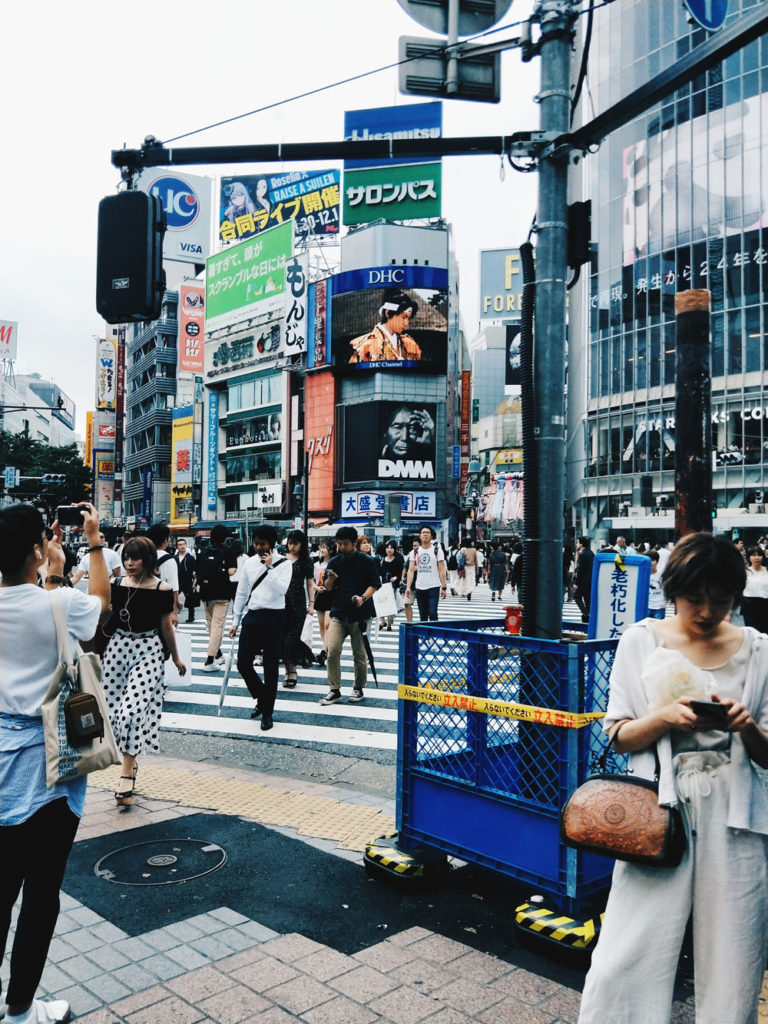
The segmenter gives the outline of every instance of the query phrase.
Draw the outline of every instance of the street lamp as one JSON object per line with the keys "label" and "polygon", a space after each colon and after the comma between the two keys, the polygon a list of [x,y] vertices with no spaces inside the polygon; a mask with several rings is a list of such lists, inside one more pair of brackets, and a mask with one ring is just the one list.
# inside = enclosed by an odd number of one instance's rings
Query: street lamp
{"label": "street lamp", "polygon": [[472,541],[476,544],[477,538],[477,514],[480,502],[480,497],[477,485],[484,472],[484,468],[478,458],[472,458],[469,463],[468,470],[469,483],[465,499],[465,503],[471,517],[469,528]]}
{"label": "street lamp", "polygon": [[303,531],[306,537],[308,534],[308,472],[309,464],[305,455],[303,471],[303,477],[297,480],[292,492],[292,496],[295,508],[302,513]]}

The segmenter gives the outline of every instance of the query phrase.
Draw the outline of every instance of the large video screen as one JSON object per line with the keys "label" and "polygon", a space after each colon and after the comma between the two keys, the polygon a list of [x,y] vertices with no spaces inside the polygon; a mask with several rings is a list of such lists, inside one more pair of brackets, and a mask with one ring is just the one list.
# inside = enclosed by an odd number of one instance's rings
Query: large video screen
{"label": "large video screen", "polygon": [[350,370],[417,369],[431,373],[446,372],[448,309],[447,270],[419,266],[397,267],[389,266],[348,272],[332,278],[331,319],[331,353],[336,366],[348,366]]}
{"label": "large video screen", "polygon": [[436,404],[408,402],[380,402],[346,406],[344,425],[344,483],[375,480],[417,480],[434,481],[436,474]]}

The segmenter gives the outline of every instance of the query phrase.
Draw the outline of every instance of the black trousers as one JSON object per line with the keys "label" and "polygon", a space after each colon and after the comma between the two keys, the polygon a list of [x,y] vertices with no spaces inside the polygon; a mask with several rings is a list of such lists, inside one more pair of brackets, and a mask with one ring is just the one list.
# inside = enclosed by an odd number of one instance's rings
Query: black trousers
{"label": "black trousers", "polygon": [[[276,697],[280,659],[286,614],[284,609],[264,609],[266,610],[249,611],[243,619],[238,649],[237,667],[251,695],[258,703],[264,715],[272,716]],[[261,651],[263,657],[263,682],[254,668],[254,656]]]}
{"label": "black trousers", "polygon": [[59,893],[67,861],[80,820],[70,810],[64,797],[45,805],[26,821],[18,825],[0,827],[0,963],[3,959],[10,927],[12,908],[23,886],[22,899],[10,961],[10,978],[6,1002],[16,1006],[27,1006],[34,998],[41,978],[60,908]]}

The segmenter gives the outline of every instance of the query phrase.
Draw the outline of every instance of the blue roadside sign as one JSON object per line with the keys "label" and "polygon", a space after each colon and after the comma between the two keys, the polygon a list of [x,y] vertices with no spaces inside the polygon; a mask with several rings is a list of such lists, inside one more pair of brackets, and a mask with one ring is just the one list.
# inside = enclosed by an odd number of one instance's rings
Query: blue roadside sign
{"label": "blue roadside sign", "polygon": [[728,12],[728,0],[685,0],[685,5],[689,12],[701,27],[709,31],[719,30],[725,22]]}

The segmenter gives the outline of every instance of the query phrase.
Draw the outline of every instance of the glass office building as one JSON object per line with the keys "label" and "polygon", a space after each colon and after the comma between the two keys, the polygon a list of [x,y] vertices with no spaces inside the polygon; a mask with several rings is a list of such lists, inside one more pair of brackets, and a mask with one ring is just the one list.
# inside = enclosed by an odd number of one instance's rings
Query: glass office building
{"label": "glass office building", "polygon": [[[768,361],[768,41],[763,36],[605,139],[600,148],[577,165],[572,199],[581,193],[592,200],[593,265],[571,294],[569,365],[569,456],[568,496],[574,530],[598,537],[628,532],[643,540],[653,530],[671,537],[672,521],[657,513],[674,500],[676,335],[674,300],[677,291],[699,287],[711,291],[711,338],[713,481],[720,528],[768,530],[768,396],[764,387]],[[710,37],[689,17],[684,4],[667,0],[622,0],[595,11],[587,78],[578,114],[582,124],[611,106]],[[758,0],[730,0],[727,26],[739,19]]]}

